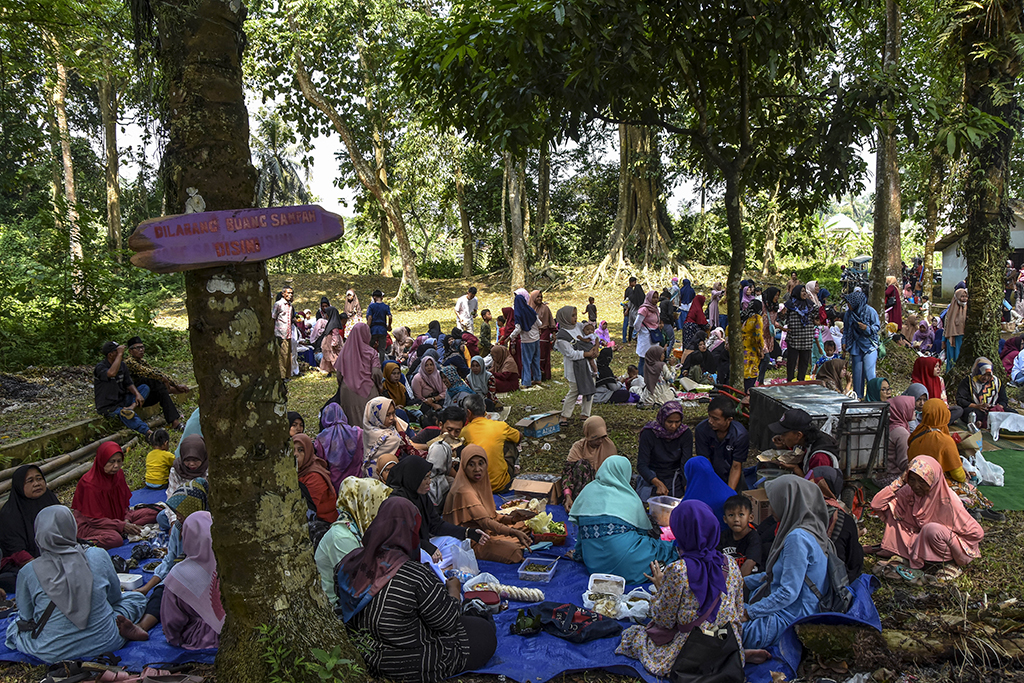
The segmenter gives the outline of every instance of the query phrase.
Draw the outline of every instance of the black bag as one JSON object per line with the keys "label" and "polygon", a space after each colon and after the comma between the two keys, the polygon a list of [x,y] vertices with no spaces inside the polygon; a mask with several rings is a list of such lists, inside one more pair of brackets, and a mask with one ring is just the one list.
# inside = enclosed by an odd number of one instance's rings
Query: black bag
{"label": "black bag", "polygon": [[527,609],[529,617],[538,619],[544,631],[555,636],[577,644],[608,637],[620,635],[623,626],[617,621],[590,610],[571,604],[546,601]]}
{"label": "black bag", "polygon": [[54,604],[51,600],[42,614],[38,623],[33,620],[18,620],[17,625],[20,632],[30,632],[33,639],[37,639],[43,628],[46,624],[51,616],[55,608]]}
{"label": "black bag", "polygon": [[804,581],[819,601],[818,612],[848,613],[854,598],[853,592],[849,585],[848,569],[833,551],[826,551],[827,561],[827,582],[826,591],[823,595],[810,579],[805,576]]}
{"label": "black bag", "polygon": [[672,667],[669,677],[673,683],[743,683],[745,679],[739,645],[731,623],[724,627],[705,630],[696,627],[691,631]]}
{"label": "black bag", "polygon": [[664,341],[664,335],[661,327],[649,330],[649,334],[650,340],[651,345],[662,345]]}
{"label": "black bag", "polygon": [[890,297],[887,297],[885,304],[886,309],[887,308],[891,308],[895,306],[897,300],[898,299],[894,296]]}

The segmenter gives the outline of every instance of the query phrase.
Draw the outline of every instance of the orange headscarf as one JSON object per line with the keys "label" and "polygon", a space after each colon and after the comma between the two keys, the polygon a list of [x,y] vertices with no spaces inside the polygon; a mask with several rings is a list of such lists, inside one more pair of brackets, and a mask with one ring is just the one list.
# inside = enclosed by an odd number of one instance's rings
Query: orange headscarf
{"label": "orange headscarf", "polygon": [[947,404],[940,399],[932,398],[924,403],[921,422],[911,435],[908,444],[908,456],[912,461],[916,456],[925,455],[930,456],[938,461],[945,473],[954,472],[962,467],[958,449],[950,433],[948,425],[951,415]]}
{"label": "orange headscarf", "polygon": [[445,502],[444,519],[456,525],[465,525],[472,521],[486,518],[495,519],[497,514],[489,478],[486,474],[477,482],[471,482],[466,473],[466,467],[474,456],[488,459],[486,451],[479,445],[471,444],[464,448],[461,457],[462,465],[458,471]]}

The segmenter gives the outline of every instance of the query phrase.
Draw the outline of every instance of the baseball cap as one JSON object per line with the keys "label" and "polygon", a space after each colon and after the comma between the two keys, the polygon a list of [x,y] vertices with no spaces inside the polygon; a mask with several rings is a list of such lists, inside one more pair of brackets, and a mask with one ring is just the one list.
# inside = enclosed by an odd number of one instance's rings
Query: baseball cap
{"label": "baseball cap", "polygon": [[769,425],[770,431],[777,435],[792,431],[808,432],[814,425],[811,416],[805,411],[801,409],[790,409],[783,414],[778,421]]}
{"label": "baseball cap", "polygon": [[104,356],[117,350],[118,346],[117,342],[113,341],[106,341],[101,348],[101,352]]}

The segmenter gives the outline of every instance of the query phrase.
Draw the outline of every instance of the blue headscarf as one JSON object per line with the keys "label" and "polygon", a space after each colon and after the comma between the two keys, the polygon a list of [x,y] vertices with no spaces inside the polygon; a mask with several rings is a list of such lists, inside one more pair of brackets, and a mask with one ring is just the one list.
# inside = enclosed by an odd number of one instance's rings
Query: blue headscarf
{"label": "blue headscarf", "polygon": [[698,615],[702,616],[707,612],[706,622],[715,622],[721,605],[721,601],[708,612],[710,605],[721,595],[723,600],[728,591],[725,575],[726,559],[717,548],[720,540],[721,522],[704,502],[683,499],[673,510],[670,516],[670,527],[675,537],[674,543],[686,566],[688,585],[698,603]]}
{"label": "blue headscarf", "polygon": [[521,328],[522,332],[525,332],[531,328],[537,319],[537,313],[529,304],[529,299],[521,294],[517,294],[514,299],[514,315],[515,321]]}
{"label": "blue headscarf", "polygon": [[702,456],[694,456],[685,463],[684,472],[686,483],[686,490],[683,500],[693,500],[703,502],[709,506],[720,523],[724,525],[724,504],[727,499],[737,494],[717,475],[708,459]]}
{"label": "blue headscarf", "polygon": [[691,303],[696,295],[697,294],[693,288],[689,279],[683,279],[680,291],[680,303],[684,305]]}

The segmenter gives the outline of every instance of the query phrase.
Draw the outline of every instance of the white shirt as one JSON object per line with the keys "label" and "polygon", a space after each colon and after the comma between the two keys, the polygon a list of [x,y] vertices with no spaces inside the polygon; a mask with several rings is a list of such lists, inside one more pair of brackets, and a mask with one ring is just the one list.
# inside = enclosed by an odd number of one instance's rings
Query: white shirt
{"label": "white shirt", "polygon": [[523,331],[521,325],[517,324],[510,336],[511,340],[521,336],[522,343],[527,343],[538,342],[540,339],[540,319],[538,318],[529,330]]}
{"label": "white shirt", "polygon": [[459,324],[460,329],[466,332],[473,333],[473,320],[476,316],[479,303],[476,296],[469,300],[468,295],[464,295],[456,301],[455,308],[456,319]]}

